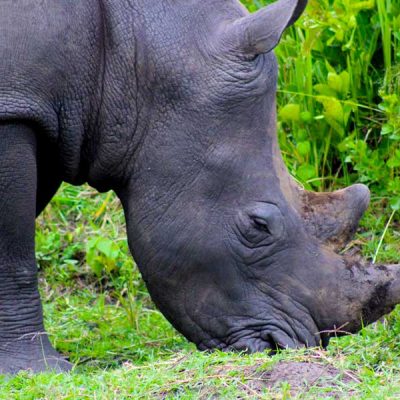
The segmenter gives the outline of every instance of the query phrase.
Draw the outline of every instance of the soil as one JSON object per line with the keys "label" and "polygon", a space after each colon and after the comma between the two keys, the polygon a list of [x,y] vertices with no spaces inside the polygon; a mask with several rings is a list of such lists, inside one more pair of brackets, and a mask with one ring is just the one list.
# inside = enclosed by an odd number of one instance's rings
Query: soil
{"label": "soil", "polygon": [[[236,385],[239,394],[234,400],[249,399],[322,399],[348,399],[358,394],[356,385],[362,381],[352,372],[340,370],[318,358],[319,360],[283,361],[272,366],[265,365],[265,360],[256,361],[253,365],[239,367],[234,364],[227,364],[211,367],[203,381],[197,382],[198,395],[196,398],[200,400],[216,400],[225,399],[220,392],[220,387],[212,386],[207,379],[218,377],[222,378],[233,377],[226,380],[226,385]],[[175,398],[176,390],[172,392],[163,392],[159,399]],[[192,379],[188,378],[185,382],[189,383]]]}
{"label": "soil", "polygon": [[[288,389],[293,397],[294,396],[307,393],[311,388],[316,387],[320,389],[326,389],[322,397],[319,390],[318,398],[328,397],[341,400],[343,393],[339,388],[344,384],[349,384],[358,382],[357,378],[349,372],[343,372],[334,367],[318,363],[304,362],[283,362],[274,366],[272,370],[260,371],[259,370],[249,377],[247,385],[251,394],[262,393],[265,388],[273,389],[277,390],[282,389],[282,383],[288,384]],[[350,392],[346,389],[346,398]]]}

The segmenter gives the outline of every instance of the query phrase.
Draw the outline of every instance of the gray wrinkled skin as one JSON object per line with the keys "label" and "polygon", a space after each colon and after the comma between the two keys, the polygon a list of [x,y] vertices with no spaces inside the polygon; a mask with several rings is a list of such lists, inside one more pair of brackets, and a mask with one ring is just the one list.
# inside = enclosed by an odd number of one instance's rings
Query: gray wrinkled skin
{"label": "gray wrinkled skin", "polygon": [[280,0],[250,16],[236,0],[42,0],[4,0],[0,6],[0,372],[13,373],[25,368],[40,371],[47,369],[66,370],[70,367],[51,347],[43,327],[34,253],[34,221],[63,181],[78,185],[87,182],[99,190],[114,190],[121,199],[126,215],[129,244],[155,303],[176,328],[203,350],[213,349],[253,351],[281,348],[327,345],[331,331],[338,329],[351,333],[389,311],[400,299],[400,273],[395,266],[372,267],[336,254],[352,236],[369,201],[369,190],[360,184],[334,193],[316,194],[303,191],[289,176],[277,146],[275,97],[278,68],[273,51],[285,29],[296,21],[306,6],[306,0]]}

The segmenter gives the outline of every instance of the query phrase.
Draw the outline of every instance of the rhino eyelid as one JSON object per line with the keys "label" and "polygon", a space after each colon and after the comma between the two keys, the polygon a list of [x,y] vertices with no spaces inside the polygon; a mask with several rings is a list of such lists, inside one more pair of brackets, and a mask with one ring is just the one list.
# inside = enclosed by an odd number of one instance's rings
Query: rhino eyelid
{"label": "rhino eyelid", "polygon": [[254,216],[253,220],[256,228],[269,234],[271,234],[270,230],[269,230],[267,222],[264,219],[255,217]]}

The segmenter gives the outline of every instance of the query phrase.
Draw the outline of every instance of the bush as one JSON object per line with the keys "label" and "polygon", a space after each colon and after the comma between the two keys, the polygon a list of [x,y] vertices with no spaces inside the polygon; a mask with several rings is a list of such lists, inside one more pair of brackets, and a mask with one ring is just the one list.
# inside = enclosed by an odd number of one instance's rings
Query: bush
{"label": "bush", "polygon": [[[311,0],[304,15],[298,23],[287,32],[277,50],[280,67],[278,104],[280,108],[279,129],[280,140],[285,159],[291,171],[308,189],[325,190],[337,185],[347,185],[357,181],[368,184],[375,192],[392,198],[392,203],[395,207],[399,204],[400,182],[400,98],[400,0],[359,1],[349,0]],[[263,1],[243,1],[253,11],[269,2]]]}

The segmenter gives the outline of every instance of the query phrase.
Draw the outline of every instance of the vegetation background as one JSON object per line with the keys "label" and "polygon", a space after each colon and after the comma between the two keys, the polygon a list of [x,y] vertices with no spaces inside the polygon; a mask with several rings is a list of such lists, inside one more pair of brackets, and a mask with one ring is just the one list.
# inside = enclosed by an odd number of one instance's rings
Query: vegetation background
{"label": "vegetation background", "polygon": [[[154,307],[128,251],[121,207],[113,194],[98,195],[87,187],[80,188],[64,185],[38,221],[37,250],[46,323],[53,344],[77,366],[71,375],[46,374],[35,376],[23,373],[15,377],[0,377],[0,399],[43,399],[212,398],[315,398],[328,397],[386,399],[400,397],[400,314],[397,310],[386,319],[364,330],[358,335],[334,340],[327,352],[315,351],[283,352],[273,357],[264,354],[251,356],[217,353],[210,355],[200,353],[177,333]],[[282,151],[292,173],[308,190],[330,190],[358,182],[367,183],[373,192],[372,205],[359,234],[347,250],[358,251],[361,247],[365,256],[378,262],[399,262],[400,236],[400,49],[400,0],[311,0],[303,18],[286,33],[277,51],[280,64],[279,93],[279,128]],[[276,389],[250,385],[252,374],[269,369],[281,360],[304,361],[334,366],[344,373],[358,378],[346,383],[339,379],[333,383],[334,389],[315,385],[294,392],[289,384],[282,383]],[[253,12],[269,1],[243,0],[244,4]]]}

